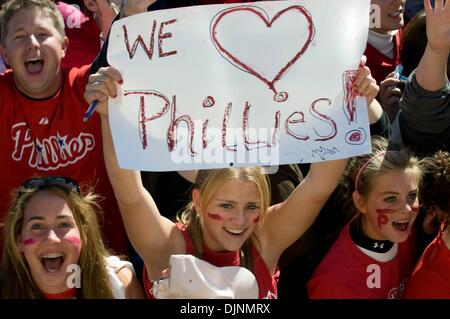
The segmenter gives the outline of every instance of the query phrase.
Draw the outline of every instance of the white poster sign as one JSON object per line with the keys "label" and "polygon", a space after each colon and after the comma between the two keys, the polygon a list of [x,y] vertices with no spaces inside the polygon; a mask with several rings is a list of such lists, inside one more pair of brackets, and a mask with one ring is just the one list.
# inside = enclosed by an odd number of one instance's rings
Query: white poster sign
{"label": "white poster sign", "polygon": [[121,71],[124,81],[118,98],[110,101],[110,119],[119,161],[122,167],[151,171],[161,171],[253,165],[271,165],[332,160],[370,152],[369,128],[365,101],[352,95],[351,85],[366,44],[369,22],[370,0],[303,0],[299,1],[271,1],[241,4],[199,6],[149,12],[116,21],[111,29],[108,57],[109,63]]}

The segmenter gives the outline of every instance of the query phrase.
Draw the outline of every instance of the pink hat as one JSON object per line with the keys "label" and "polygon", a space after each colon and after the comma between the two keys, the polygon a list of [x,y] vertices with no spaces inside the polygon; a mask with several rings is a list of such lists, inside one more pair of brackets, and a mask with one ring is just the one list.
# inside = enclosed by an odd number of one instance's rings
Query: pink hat
{"label": "pink hat", "polygon": [[181,299],[185,298],[198,299],[257,299],[259,294],[258,284],[255,277],[252,272],[245,268],[237,266],[217,267],[192,255],[172,255],[170,258],[170,277],[154,282],[153,287],[153,295],[159,299]]}

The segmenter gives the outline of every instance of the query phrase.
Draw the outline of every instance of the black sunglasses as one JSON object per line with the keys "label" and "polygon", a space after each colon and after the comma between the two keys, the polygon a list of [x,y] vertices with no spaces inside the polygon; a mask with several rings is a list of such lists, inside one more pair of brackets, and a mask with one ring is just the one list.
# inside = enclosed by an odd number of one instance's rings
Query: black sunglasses
{"label": "black sunglasses", "polygon": [[67,190],[73,190],[80,194],[81,194],[80,188],[77,182],[67,177],[51,176],[46,177],[42,177],[34,178],[28,180],[21,184],[18,190],[16,198],[18,198],[28,191],[35,189],[40,189],[44,188],[48,186],[58,186]]}

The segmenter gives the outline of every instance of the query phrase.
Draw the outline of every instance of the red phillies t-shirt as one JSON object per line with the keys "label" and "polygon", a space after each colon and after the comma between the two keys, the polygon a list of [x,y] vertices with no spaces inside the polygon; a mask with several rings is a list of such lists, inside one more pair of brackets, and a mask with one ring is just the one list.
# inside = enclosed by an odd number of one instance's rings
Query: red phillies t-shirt
{"label": "red phillies t-shirt", "polygon": [[450,250],[442,239],[443,234],[442,230],[438,235],[429,245],[425,250],[416,266],[413,274],[408,282],[406,292],[406,298],[419,298],[450,299]]}
{"label": "red phillies t-shirt", "polygon": [[128,253],[129,244],[114,194],[107,175],[103,157],[100,117],[95,113],[87,123],[82,120],[87,104],[84,100],[83,95],[89,71],[89,66],[78,69],[63,70],[63,84],[61,88],[53,97],[37,100],[29,98],[21,94],[15,87],[12,70],[0,76],[0,117],[2,121],[0,128],[0,165],[1,169],[0,180],[0,223],[3,223],[10,205],[10,194],[16,190],[22,182],[37,176],[67,176],[77,181],[85,192],[89,187],[93,187],[93,191],[105,198],[100,203],[104,212],[99,217],[99,223],[106,238],[106,244],[118,253]]}

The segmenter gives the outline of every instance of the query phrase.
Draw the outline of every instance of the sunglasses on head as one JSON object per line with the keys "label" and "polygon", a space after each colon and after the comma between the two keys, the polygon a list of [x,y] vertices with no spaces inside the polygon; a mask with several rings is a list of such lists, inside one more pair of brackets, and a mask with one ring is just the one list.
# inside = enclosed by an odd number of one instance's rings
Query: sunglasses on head
{"label": "sunglasses on head", "polygon": [[21,184],[18,190],[17,194],[17,198],[18,198],[28,191],[36,189],[41,189],[50,186],[57,186],[67,190],[74,190],[81,195],[80,188],[77,182],[67,177],[51,176],[46,177],[42,177],[34,178],[28,180]]}

